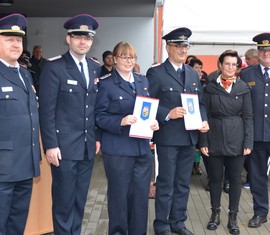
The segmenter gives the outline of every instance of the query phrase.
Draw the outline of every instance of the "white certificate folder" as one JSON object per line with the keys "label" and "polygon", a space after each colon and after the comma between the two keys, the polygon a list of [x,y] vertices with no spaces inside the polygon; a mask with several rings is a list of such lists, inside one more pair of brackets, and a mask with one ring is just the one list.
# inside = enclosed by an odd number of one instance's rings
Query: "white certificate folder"
{"label": "white certificate folder", "polygon": [[136,99],[133,114],[137,118],[137,122],[131,125],[129,135],[131,137],[150,139],[153,137],[153,130],[149,127],[153,124],[156,119],[157,109],[158,109],[159,99],[146,97],[142,96],[137,96]]}
{"label": "white certificate folder", "polygon": [[194,130],[202,128],[202,121],[200,112],[198,95],[197,94],[193,94],[181,93],[182,105],[182,107],[186,110],[186,114],[184,116],[184,121],[186,130]]}

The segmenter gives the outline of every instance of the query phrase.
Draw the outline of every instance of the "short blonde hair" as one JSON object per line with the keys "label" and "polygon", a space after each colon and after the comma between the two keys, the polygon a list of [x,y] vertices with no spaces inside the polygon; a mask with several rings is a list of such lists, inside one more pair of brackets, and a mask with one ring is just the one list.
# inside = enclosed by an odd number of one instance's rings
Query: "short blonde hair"
{"label": "short blonde hair", "polygon": [[115,57],[124,55],[128,55],[136,58],[137,56],[135,48],[130,44],[126,42],[122,41],[120,42],[114,47],[113,52],[113,56]]}

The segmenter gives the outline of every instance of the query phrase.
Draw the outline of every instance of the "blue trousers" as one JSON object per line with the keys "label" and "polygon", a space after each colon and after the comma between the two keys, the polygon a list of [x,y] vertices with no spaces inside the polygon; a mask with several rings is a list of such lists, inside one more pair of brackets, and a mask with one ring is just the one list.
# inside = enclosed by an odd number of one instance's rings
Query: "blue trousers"
{"label": "blue trousers", "polygon": [[52,177],[52,190],[53,207],[52,209],[53,217],[54,235],[81,235],[81,229],[82,221],[84,213],[84,209],[87,198],[87,194],[89,189],[90,181],[93,169],[94,159],[89,160],[60,160],[60,166],[58,167],[51,165]]}
{"label": "blue trousers", "polygon": [[270,142],[254,142],[254,146],[251,156],[250,154],[249,165],[250,188],[253,198],[253,206],[254,214],[258,215],[263,217],[268,215],[269,209],[268,180],[267,169],[267,165],[268,159],[270,155]]}
{"label": "blue trousers", "polygon": [[157,145],[157,150],[159,165],[159,172],[156,183],[156,192],[155,207],[156,217],[154,223],[154,229],[156,233],[166,231],[173,231],[185,228],[184,222],[188,218],[186,213],[189,194],[190,189],[189,186],[194,159],[195,151],[195,146],[191,145],[185,146],[169,146]]}
{"label": "blue trousers", "polygon": [[148,199],[152,167],[152,155],[134,156],[112,156],[104,153],[103,157],[105,170],[108,183],[108,193],[107,191],[108,201],[109,227],[109,235],[146,235],[147,231],[148,213]]}
{"label": "blue trousers", "polygon": [[31,179],[15,182],[0,182],[0,235],[23,235],[28,215],[30,200],[32,191],[32,185],[33,181],[31,177]]}

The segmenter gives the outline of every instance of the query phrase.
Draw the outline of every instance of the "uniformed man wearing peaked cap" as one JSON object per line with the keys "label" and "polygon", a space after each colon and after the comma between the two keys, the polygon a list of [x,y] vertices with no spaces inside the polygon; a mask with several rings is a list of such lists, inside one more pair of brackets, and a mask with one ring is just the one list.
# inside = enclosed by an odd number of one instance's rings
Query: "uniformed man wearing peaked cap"
{"label": "uniformed man wearing peaked cap", "polygon": [[66,41],[69,46],[68,52],[46,63],[40,77],[40,121],[43,145],[46,153],[47,160],[51,165],[53,182],[52,183],[53,215],[54,234],[69,234],[80,235],[84,210],[92,172],[95,154],[99,151],[99,142],[96,143],[94,114],[94,109],[100,73],[100,65],[93,60],[85,57],[92,45],[95,31],[98,27],[98,22],[94,17],[88,14],[81,14],[68,19],[64,24],[64,28],[67,30]]}
{"label": "uniformed man wearing peaked cap", "polygon": [[40,175],[39,122],[36,96],[32,88],[32,79],[30,73],[25,69],[19,66],[18,59],[23,51],[23,38],[27,22],[25,16],[18,14],[12,14],[0,19],[0,115],[0,234],[24,234],[32,189],[33,178]]}
{"label": "uniformed man wearing peaked cap", "polygon": [[26,18],[23,15],[19,14],[11,14],[13,15],[9,15],[0,19],[0,33],[1,35],[12,36],[24,36],[25,34],[25,30],[27,22]]}
{"label": "uniformed man wearing peaked cap", "polygon": [[157,115],[157,119],[159,122],[160,129],[154,133],[154,143],[156,143],[159,163],[159,172],[156,183],[157,191],[156,190],[155,211],[154,229],[156,235],[171,235],[172,232],[183,235],[192,235],[193,233],[187,229],[185,225],[189,192],[189,185],[195,153],[195,146],[198,140],[198,130],[186,130],[183,116],[187,111],[182,106],[181,93],[198,94],[201,117],[203,121],[203,125],[200,131],[204,132],[208,130],[208,126],[205,108],[202,103],[202,92],[199,77],[196,71],[185,63],[187,55],[189,43],[189,38],[192,34],[190,29],[183,27],[174,30],[162,37],[166,42],[166,48],[168,55],[167,60],[163,63],[148,70],[146,76],[149,81],[149,92],[151,97],[160,99]]}
{"label": "uniformed man wearing peaked cap", "polygon": [[268,179],[267,173],[269,169],[268,163],[268,159],[270,155],[270,98],[270,31],[256,35],[253,39],[257,44],[259,63],[242,70],[240,77],[251,87],[251,93],[253,108],[254,132],[254,145],[253,150],[249,158],[249,167],[248,165],[249,172],[251,193],[253,197],[253,207],[254,215],[249,221],[248,226],[252,228],[257,228],[261,226],[261,224],[267,222],[267,218],[269,211]]}
{"label": "uniformed man wearing peaked cap", "polygon": [[68,34],[85,35],[94,36],[96,32],[95,31],[98,27],[99,24],[98,23],[96,19],[90,15],[84,14],[80,14],[82,15],[78,15],[71,18],[64,23],[64,28],[67,29]]}
{"label": "uniformed man wearing peaked cap", "polygon": [[270,33],[263,33],[256,35],[253,39],[253,41],[257,43],[258,50],[270,50]]}
{"label": "uniformed man wearing peaked cap", "polygon": [[166,43],[170,43],[171,42],[185,44],[189,45],[188,39],[192,34],[191,30],[187,28],[183,27],[184,28],[178,28],[170,32],[162,37],[166,42]]}

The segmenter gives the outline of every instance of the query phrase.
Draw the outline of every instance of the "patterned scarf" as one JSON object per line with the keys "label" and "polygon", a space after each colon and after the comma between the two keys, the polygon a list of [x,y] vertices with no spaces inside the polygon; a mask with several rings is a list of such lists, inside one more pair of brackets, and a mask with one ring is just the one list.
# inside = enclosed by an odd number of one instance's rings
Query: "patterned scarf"
{"label": "patterned scarf", "polygon": [[227,90],[230,86],[235,80],[236,78],[235,76],[231,77],[226,77],[222,75],[221,78],[221,82],[225,90]]}

